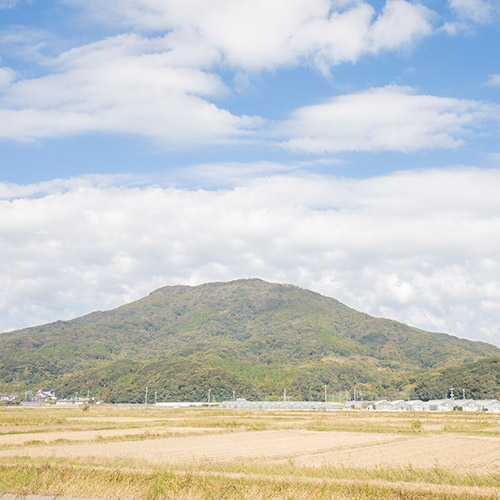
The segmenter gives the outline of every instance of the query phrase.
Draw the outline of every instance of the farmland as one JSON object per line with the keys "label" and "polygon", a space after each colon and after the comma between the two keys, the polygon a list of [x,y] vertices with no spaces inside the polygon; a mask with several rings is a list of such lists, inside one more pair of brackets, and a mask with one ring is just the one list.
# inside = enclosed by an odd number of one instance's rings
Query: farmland
{"label": "farmland", "polygon": [[91,407],[87,409],[5,408],[0,410],[0,494],[33,494],[95,498],[179,499],[232,498],[319,498],[357,499],[374,498],[441,498],[445,499],[482,498],[500,498],[500,416],[482,414],[442,413],[295,412],[233,411],[213,409],[177,409]]}

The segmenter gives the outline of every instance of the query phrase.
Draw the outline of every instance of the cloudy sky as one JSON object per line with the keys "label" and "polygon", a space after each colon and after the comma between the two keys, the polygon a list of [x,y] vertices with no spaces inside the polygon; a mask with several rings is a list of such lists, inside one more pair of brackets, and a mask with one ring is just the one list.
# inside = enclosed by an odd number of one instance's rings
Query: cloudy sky
{"label": "cloudy sky", "polygon": [[0,0],[0,331],[70,318],[98,309],[108,309],[140,297],[161,286],[254,277],[296,284],[333,297],[359,310],[421,327],[500,345],[500,58],[500,2],[494,0],[61,0]]}

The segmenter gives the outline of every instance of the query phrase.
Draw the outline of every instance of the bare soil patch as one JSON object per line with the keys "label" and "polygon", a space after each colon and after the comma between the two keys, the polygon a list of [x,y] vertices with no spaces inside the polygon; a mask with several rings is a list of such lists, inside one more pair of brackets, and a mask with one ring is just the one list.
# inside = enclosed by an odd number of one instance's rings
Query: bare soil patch
{"label": "bare soil patch", "polygon": [[103,438],[118,438],[122,435],[125,439],[129,436],[157,436],[162,434],[170,436],[175,435],[208,433],[221,432],[222,429],[216,427],[207,429],[196,427],[165,427],[157,426],[155,427],[129,428],[115,429],[64,431],[45,432],[17,434],[0,435],[0,448],[5,445],[17,445],[21,446],[34,441],[40,441],[36,444],[46,444],[57,443],[57,441],[69,441],[73,442],[86,441],[91,441]]}
{"label": "bare soil patch", "polygon": [[[227,433],[166,437],[160,437],[143,441],[96,442],[91,445],[81,443],[71,444],[53,444],[49,446],[30,446],[0,450],[0,456],[26,455],[32,457],[57,457],[74,458],[78,457],[123,458],[159,463],[171,463],[207,461],[229,461],[241,459],[269,462],[293,461],[298,465],[316,466],[329,465],[342,465],[358,467],[391,466],[397,467],[410,465],[420,468],[432,468],[436,466],[467,472],[500,472],[500,438],[495,436],[477,436],[454,434],[436,434],[410,435],[391,433],[323,432],[297,430],[270,430],[266,431],[242,431]],[[121,430],[116,432],[128,432],[132,430]]]}
{"label": "bare soil patch", "polygon": [[[325,453],[334,449],[349,447],[355,445],[360,446],[397,441],[407,438],[396,434],[380,434],[337,432],[322,432],[284,430],[280,431],[270,431],[236,432],[212,435],[159,438],[154,440],[104,443],[93,443],[91,447],[83,444],[24,447],[21,453],[34,457],[46,456],[59,457],[79,457],[122,458],[142,459],[156,463],[167,462],[189,462],[203,460],[223,461],[247,458],[270,460],[278,460],[315,453]],[[11,456],[15,450],[2,450],[0,456]]]}
{"label": "bare soil patch", "polygon": [[301,465],[318,466],[328,464],[342,464],[347,466],[360,467],[389,466],[394,467],[410,465],[417,468],[432,468],[437,466],[467,472],[500,472],[500,437],[491,437],[449,434],[426,434],[408,438],[397,441],[377,443],[370,446],[361,446],[353,443],[348,449],[335,449],[325,452],[306,454],[296,458],[296,464]]}
{"label": "bare soil patch", "polygon": [[163,420],[161,417],[129,417],[117,415],[115,416],[93,416],[69,417],[65,419],[68,421],[73,421],[93,423],[136,423],[157,422]]}

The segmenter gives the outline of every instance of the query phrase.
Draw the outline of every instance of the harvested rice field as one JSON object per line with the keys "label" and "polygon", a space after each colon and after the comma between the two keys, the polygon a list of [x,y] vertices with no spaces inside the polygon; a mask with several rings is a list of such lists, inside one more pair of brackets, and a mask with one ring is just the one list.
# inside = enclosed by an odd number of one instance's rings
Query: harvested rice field
{"label": "harvested rice field", "polygon": [[236,411],[212,409],[177,409],[90,407],[86,412],[81,409],[31,408],[0,408],[0,494],[25,495],[40,495],[93,498],[165,499],[246,498],[382,499],[473,498],[500,499],[500,416],[485,414],[431,413],[305,412]]}

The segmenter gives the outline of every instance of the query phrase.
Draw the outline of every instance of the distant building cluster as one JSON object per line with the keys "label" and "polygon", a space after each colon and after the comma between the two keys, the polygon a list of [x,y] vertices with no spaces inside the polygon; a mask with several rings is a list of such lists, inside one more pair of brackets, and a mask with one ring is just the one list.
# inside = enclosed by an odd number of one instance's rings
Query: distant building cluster
{"label": "distant building cluster", "polygon": [[22,393],[0,394],[0,405],[20,404],[21,405],[50,405],[65,406],[77,404],[84,404],[89,402],[90,398],[80,398],[76,393],[74,398],[66,399],[61,399],[57,397],[54,389],[40,389],[36,391],[26,391]]}
{"label": "distant building cluster", "polygon": [[26,391],[22,394],[17,393],[9,394],[0,394],[0,403],[7,404],[21,404],[24,402],[29,402],[35,404],[55,403],[57,400],[54,389],[41,389],[37,391]]}
{"label": "distant building cluster", "polygon": [[17,394],[0,394],[0,404],[6,404],[19,402],[19,395]]}
{"label": "distant building cluster", "polygon": [[492,413],[500,413],[500,401],[493,399],[482,400],[464,399],[460,400],[454,399],[439,399],[426,401],[414,400],[407,401],[401,400],[392,401],[382,400],[373,403],[367,408],[380,411],[434,411],[443,412],[455,410],[469,412],[475,412],[486,411]]}
{"label": "distant building cluster", "polygon": [[250,401],[240,398],[233,401],[227,401],[219,403],[219,408],[230,409],[254,409],[277,410],[311,410],[315,411],[322,410],[337,410],[342,409],[346,406],[342,403],[332,402],[306,401]]}
{"label": "distant building cluster", "polygon": [[[224,409],[263,410],[292,410],[315,411],[359,410],[374,411],[386,411],[443,412],[454,411],[500,413],[500,401],[493,399],[476,400],[470,399],[439,399],[426,401],[416,400],[409,400],[347,401],[345,403],[328,401],[292,401],[287,399],[276,401],[250,401],[244,398],[239,398],[231,401],[215,402],[155,402],[150,406],[160,408],[217,407]],[[81,405],[93,402],[99,404],[103,401],[96,402],[88,398],[79,398],[77,394],[71,399],[57,399],[54,389],[41,389],[37,391],[27,391],[22,394],[0,394],[0,405],[16,404],[27,405],[47,405],[66,406]],[[149,406],[146,404],[136,404],[132,406]]]}
{"label": "distant building cluster", "polygon": [[500,413],[500,401],[495,399],[481,400],[475,400],[469,399],[465,400],[445,399],[433,400],[427,401],[415,400],[406,401],[402,400],[391,401],[383,400],[373,402],[347,401],[346,403],[332,402],[308,401],[249,401],[245,399],[238,399],[234,401],[227,401],[219,403],[219,408],[230,409],[251,409],[274,410],[303,410],[324,411],[360,409],[371,411],[432,411],[439,412],[454,411],[477,412],[486,411],[490,413]]}

